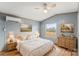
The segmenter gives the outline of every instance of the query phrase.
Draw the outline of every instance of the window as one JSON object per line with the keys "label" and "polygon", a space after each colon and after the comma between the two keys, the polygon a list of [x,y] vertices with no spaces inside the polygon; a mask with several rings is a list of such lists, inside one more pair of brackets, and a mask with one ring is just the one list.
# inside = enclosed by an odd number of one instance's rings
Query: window
{"label": "window", "polygon": [[46,25],[46,29],[45,36],[48,37],[56,37],[56,23],[52,23],[54,24],[46,24],[45,27]]}

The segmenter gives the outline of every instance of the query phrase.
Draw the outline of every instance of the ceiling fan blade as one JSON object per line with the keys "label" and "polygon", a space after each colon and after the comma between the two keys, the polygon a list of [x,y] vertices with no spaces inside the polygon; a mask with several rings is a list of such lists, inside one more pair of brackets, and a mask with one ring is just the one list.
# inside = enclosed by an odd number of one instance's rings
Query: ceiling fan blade
{"label": "ceiling fan blade", "polygon": [[39,7],[35,7],[36,10],[45,9],[51,9],[57,6],[55,5],[57,4],[48,4],[44,3],[43,5]]}

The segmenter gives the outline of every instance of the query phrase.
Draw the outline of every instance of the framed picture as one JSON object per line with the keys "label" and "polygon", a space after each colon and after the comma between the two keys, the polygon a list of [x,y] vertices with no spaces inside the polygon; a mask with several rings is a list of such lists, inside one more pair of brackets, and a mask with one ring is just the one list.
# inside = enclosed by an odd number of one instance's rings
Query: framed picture
{"label": "framed picture", "polygon": [[56,23],[52,23],[54,24],[46,24],[46,32],[45,33],[46,37],[55,37],[56,35]]}
{"label": "framed picture", "polygon": [[20,31],[23,32],[32,32],[32,25],[25,24],[21,24],[21,28]]}
{"label": "framed picture", "polygon": [[61,24],[61,32],[69,32],[73,33],[74,31],[73,24]]}

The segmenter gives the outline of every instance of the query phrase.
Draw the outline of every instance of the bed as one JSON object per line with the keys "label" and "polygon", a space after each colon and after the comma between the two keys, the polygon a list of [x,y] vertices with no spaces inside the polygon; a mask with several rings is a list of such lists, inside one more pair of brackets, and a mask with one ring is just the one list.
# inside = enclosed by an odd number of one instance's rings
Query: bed
{"label": "bed", "polygon": [[16,47],[18,51],[19,51],[22,56],[42,56],[46,54],[47,52],[51,51],[54,45],[52,41],[40,38],[41,39],[36,39],[38,40],[34,39],[22,41],[17,43],[17,47]]}

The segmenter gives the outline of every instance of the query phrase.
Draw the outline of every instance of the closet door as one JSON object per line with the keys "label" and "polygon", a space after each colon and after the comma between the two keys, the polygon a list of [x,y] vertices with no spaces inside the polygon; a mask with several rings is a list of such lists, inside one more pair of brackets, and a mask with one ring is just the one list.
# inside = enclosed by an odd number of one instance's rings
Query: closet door
{"label": "closet door", "polygon": [[5,31],[4,31],[6,19],[5,20],[5,16],[0,16],[0,51],[2,51],[4,49],[5,45]]}

